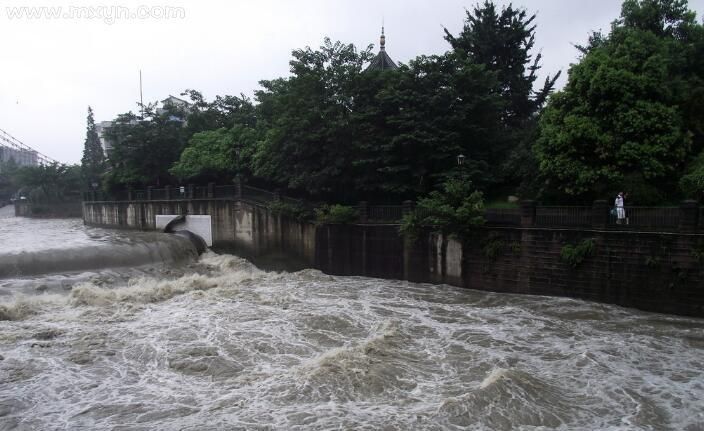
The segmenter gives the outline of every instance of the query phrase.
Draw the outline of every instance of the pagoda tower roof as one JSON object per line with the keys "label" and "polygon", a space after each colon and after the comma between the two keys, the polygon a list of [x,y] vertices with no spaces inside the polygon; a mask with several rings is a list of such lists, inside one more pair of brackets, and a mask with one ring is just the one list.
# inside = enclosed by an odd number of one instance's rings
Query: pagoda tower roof
{"label": "pagoda tower roof", "polygon": [[368,71],[373,70],[391,70],[398,69],[398,66],[396,64],[387,53],[385,48],[386,40],[384,32],[384,28],[382,25],[382,31],[380,39],[380,50],[378,54],[374,58],[369,65],[366,70]]}

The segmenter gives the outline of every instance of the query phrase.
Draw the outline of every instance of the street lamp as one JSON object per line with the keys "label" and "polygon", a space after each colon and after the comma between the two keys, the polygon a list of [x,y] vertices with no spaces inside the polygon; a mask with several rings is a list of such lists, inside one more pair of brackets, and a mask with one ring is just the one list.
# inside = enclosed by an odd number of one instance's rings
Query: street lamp
{"label": "street lamp", "polygon": [[466,159],[466,158],[463,154],[459,154],[457,157],[457,162],[458,166],[462,166],[464,163]]}

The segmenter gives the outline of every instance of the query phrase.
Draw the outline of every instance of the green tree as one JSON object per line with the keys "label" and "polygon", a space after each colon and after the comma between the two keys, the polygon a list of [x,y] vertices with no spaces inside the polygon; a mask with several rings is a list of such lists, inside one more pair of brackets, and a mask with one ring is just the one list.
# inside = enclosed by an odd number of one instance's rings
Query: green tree
{"label": "green tree", "polygon": [[[533,179],[537,171],[537,165],[532,154],[532,146],[535,140],[536,119],[561,72],[546,78],[542,86],[536,89],[537,74],[541,67],[541,53],[533,55],[536,31],[536,15],[510,5],[499,10],[494,2],[486,0],[467,12],[463,30],[456,37],[445,28],[445,38],[451,45],[455,54],[485,68],[496,77],[496,90],[502,101],[500,112],[502,126],[500,135],[491,141],[492,158],[482,160],[490,165],[494,184],[492,193],[512,191],[518,184],[523,183],[521,193],[526,194],[534,193]],[[476,183],[486,190],[486,184]]]}
{"label": "green tree", "polygon": [[224,183],[229,182],[233,176],[238,174],[246,178],[251,176],[250,167],[253,154],[256,148],[258,137],[257,130],[243,125],[237,125],[230,129],[221,128],[216,130],[197,133],[191,138],[188,145],[181,154],[177,163],[169,171],[178,178],[183,180],[192,179],[203,181],[214,181]]}
{"label": "green tree", "polygon": [[105,171],[105,158],[99,137],[97,132],[92,108],[89,105],[88,110],[86,137],[84,147],[83,156],[81,162],[81,168],[84,184],[88,186],[95,182],[98,182]]}
{"label": "green tree", "polygon": [[[382,175],[383,190],[407,197],[414,197],[438,188],[447,178],[455,175],[460,168],[466,172],[471,172],[470,179],[476,181],[479,187],[485,187],[497,180],[491,167],[501,163],[500,151],[496,150],[501,147],[499,132],[502,128],[500,118],[502,102],[495,91],[496,82],[494,75],[485,71],[483,67],[451,53],[440,56],[421,56],[410,62],[409,66],[402,66],[390,83],[378,96],[381,105],[389,107],[385,115],[386,124],[394,132],[382,146],[381,165],[377,168]],[[468,161],[461,167],[457,167],[457,156],[464,154]]]}
{"label": "green tree", "polygon": [[675,193],[683,167],[702,147],[702,113],[694,107],[701,106],[702,84],[702,26],[695,21],[694,14],[688,11],[684,0],[627,0],[623,5],[621,18],[615,22],[609,35],[593,37],[587,47],[582,47],[583,56],[580,62],[570,68],[568,83],[564,89],[552,97],[542,117],[540,136],[535,149],[541,173],[556,196],[584,200],[608,196],[618,190],[628,188],[634,201],[645,203],[655,203]]}
{"label": "green tree", "polygon": [[352,114],[356,107],[352,94],[355,80],[362,71],[364,63],[371,59],[370,49],[359,51],[352,44],[333,43],[327,38],[319,50],[305,49],[295,50],[290,64],[292,76],[288,78],[261,82],[263,89],[255,93],[260,105],[258,111],[266,131],[254,159],[255,174],[289,188],[301,190],[313,195],[335,196],[344,199],[354,191],[354,162],[358,156],[355,151],[356,136],[351,121]]}
{"label": "green tree", "polygon": [[443,183],[440,190],[433,191],[419,200],[416,212],[410,215],[405,216],[402,222],[401,229],[402,233],[412,238],[416,237],[421,227],[428,226],[432,229],[441,233],[463,239],[469,238],[476,227],[485,224],[483,194],[475,189],[470,181],[455,179],[450,179]]}
{"label": "green tree", "polygon": [[222,128],[230,128],[237,124],[253,127],[256,125],[256,119],[255,108],[250,98],[242,94],[238,97],[229,95],[221,96],[217,96],[212,102],[208,102],[201,93],[195,90],[188,89],[181,95],[190,97],[191,105],[187,114],[187,120],[186,129],[190,135],[201,132],[215,130]]}
{"label": "green tree", "polygon": [[514,8],[511,4],[499,11],[492,1],[485,0],[483,4],[475,6],[472,10],[467,10],[465,24],[461,33],[455,37],[445,28],[445,38],[458,55],[467,57],[476,64],[484,65],[488,71],[496,73],[500,93],[505,102],[502,118],[507,125],[521,125],[539,111],[552,90],[560,72],[552,77],[547,77],[542,87],[537,91],[533,90],[542,57],[540,53],[533,57],[531,52],[534,46],[536,27],[534,23],[536,15],[528,15],[527,10]]}
{"label": "green tree", "polygon": [[10,158],[7,162],[0,161],[0,202],[9,202],[11,198],[13,198],[19,187],[17,180],[17,175],[18,167],[14,159]]}
{"label": "green tree", "polygon": [[20,167],[16,172],[16,176],[15,181],[24,196],[34,203],[52,203],[64,201],[80,195],[82,179],[82,173],[81,166],[77,165],[66,165],[54,163],[46,165]]}
{"label": "green tree", "polygon": [[145,187],[151,185],[159,186],[168,184],[173,178],[169,170],[178,159],[190,135],[179,118],[186,118],[186,114],[174,107],[168,107],[159,114],[155,112],[154,105],[145,107],[145,116],[141,119],[131,113],[120,115],[106,132],[106,136],[114,145],[109,159],[110,169],[105,178],[105,186],[109,189],[132,187]]}

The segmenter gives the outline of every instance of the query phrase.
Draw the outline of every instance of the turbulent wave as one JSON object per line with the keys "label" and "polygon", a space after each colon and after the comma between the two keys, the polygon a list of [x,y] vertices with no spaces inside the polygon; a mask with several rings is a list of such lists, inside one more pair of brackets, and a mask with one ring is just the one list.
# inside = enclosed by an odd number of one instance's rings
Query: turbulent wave
{"label": "turbulent wave", "polygon": [[159,303],[193,291],[204,291],[216,288],[234,288],[242,283],[267,274],[246,260],[232,256],[222,256],[211,252],[203,256],[200,262],[206,270],[212,270],[205,274],[191,273],[171,279],[159,279],[142,275],[131,279],[124,285],[106,285],[100,281],[81,281],[71,288],[67,296],[58,294],[34,296],[18,295],[5,302],[0,301],[0,320],[22,320],[35,314],[48,305],[58,306],[62,305],[104,307],[122,303],[141,304]]}
{"label": "turbulent wave", "polygon": [[445,400],[438,410],[438,417],[445,419],[451,424],[464,427],[482,424],[494,429],[510,429],[513,425],[550,427],[555,428],[567,423],[580,408],[579,400],[568,392],[535,376],[519,370],[512,369],[494,368],[478,387],[462,396]]}
{"label": "turbulent wave", "polygon": [[39,296],[18,295],[13,297],[6,301],[0,301],[0,321],[18,321],[49,311],[58,306],[66,305],[66,295],[46,294]]}
{"label": "turbulent wave", "polygon": [[405,391],[412,390],[415,386],[412,376],[408,375],[405,366],[408,356],[403,350],[405,336],[401,331],[399,321],[386,321],[367,339],[355,345],[331,349],[298,368],[302,378],[298,383],[307,395],[322,399],[351,400],[381,394],[385,392]]}

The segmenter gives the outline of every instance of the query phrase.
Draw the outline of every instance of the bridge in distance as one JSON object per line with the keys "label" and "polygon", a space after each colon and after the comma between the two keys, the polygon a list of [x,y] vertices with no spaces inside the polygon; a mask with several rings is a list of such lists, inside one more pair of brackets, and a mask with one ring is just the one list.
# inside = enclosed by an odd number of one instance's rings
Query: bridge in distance
{"label": "bridge in distance", "polygon": [[53,164],[59,162],[47,156],[25,144],[2,129],[0,129],[0,162],[7,162],[11,160],[21,166],[36,166]]}

